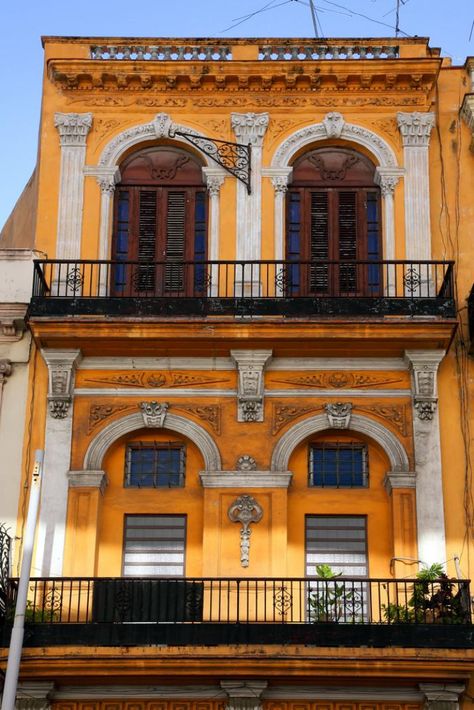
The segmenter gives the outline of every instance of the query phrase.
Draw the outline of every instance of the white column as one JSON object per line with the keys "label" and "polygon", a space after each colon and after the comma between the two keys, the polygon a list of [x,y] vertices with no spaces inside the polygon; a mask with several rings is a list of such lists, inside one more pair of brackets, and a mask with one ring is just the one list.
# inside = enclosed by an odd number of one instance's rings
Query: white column
{"label": "white column", "polygon": [[413,408],[413,426],[416,480],[416,495],[418,554],[419,559],[428,566],[436,562],[440,563],[446,561],[446,551],[445,528],[439,420],[437,405],[437,373],[438,367],[445,354],[443,350],[419,351],[405,351],[405,359],[409,364],[412,376]]}
{"label": "white column", "polygon": [[56,113],[54,119],[55,125],[59,132],[61,147],[61,157],[56,254],[56,259],[79,259],[81,255],[81,245],[83,202],[83,169],[85,162],[87,136],[92,125],[92,113],[79,114],[75,113]]}
{"label": "white column", "polygon": [[[231,113],[232,126],[238,142],[245,145],[251,144],[251,194],[249,195],[245,186],[239,179],[237,183],[237,232],[236,259],[245,261],[261,259],[261,204],[262,150],[263,139],[269,123],[269,113],[249,113],[243,114]],[[247,274],[236,274],[236,293],[241,294],[258,296],[260,292],[260,284],[255,282],[257,274],[249,269]]]}
{"label": "white column", "polygon": [[398,112],[397,118],[404,148],[405,178],[404,182],[405,196],[406,254],[406,260],[431,260],[431,255],[430,198],[429,183],[429,165],[428,154],[431,131],[435,123],[435,113],[406,113]]}
{"label": "white column", "polygon": [[[203,168],[209,195],[209,238],[208,259],[211,261],[218,261],[219,257],[220,229],[220,190],[224,182],[226,176],[225,172],[217,168]],[[213,265],[210,270],[210,283],[209,296],[218,296],[219,282],[219,266]]]}
{"label": "white column", "polygon": [[[381,194],[383,198],[383,207],[384,211],[383,222],[384,245],[383,246],[383,259],[387,261],[391,261],[395,260],[395,224],[394,201],[394,192],[400,178],[404,173],[404,169],[391,167],[389,168],[377,167],[375,174],[375,181],[380,187]],[[396,295],[396,281],[397,277],[395,265],[388,265],[383,269],[384,287],[386,296],[392,296]]]}
{"label": "white column", "polygon": [[48,367],[49,378],[48,401],[48,412],[46,421],[45,440],[44,473],[42,489],[35,561],[33,571],[35,575],[58,577],[62,572],[68,492],[68,479],[67,474],[70,468],[71,444],[72,435],[74,374],[81,357],[80,350],[49,350],[42,350],[42,355]]}

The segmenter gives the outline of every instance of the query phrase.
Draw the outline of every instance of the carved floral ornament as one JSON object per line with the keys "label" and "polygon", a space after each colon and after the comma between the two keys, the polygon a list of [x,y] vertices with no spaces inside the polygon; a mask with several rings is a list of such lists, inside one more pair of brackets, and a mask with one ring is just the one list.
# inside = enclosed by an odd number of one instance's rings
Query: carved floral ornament
{"label": "carved floral ornament", "polygon": [[368,128],[346,122],[343,114],[333,111],[326,114],[321,122],[297,130],[284,140],[276,150],[271,163],[272,171],[283,170],[289,166],[295,154],[315,142],[330,139],[337,139],[346,140],[364,147],[372,154],[378,166],[377,171],[380,175],[380,185],[384,184],[384,190],[388,190],[395,186],[396,182],[405,171],[398,167],[395,153],[389,144],[379,135]]}
{"label": "carved floral ornament", "polygon": [[238,497],[229,507],[228,512],[228,516],[231,522],[241,523],[240,541],[240,558],[242,567],[249,567],[250,538],[251,534],[250,524],[259,522],[262,518],[263,514],[263,510],[258,502],[250,495],[245,494]]}

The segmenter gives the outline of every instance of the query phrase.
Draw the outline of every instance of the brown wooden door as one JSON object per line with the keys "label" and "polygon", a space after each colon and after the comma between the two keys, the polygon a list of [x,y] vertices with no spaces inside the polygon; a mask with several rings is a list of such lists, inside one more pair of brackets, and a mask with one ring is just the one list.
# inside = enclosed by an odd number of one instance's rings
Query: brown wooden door
{"label": "brown wooden door", "polygon": [[326,149],[306,156],[294,171],[295,177],[288,196],[287,223],[287,260],[301,263],[300,267],[288,266],[289,280],[294,295],[311,294],[325,296],[376,295],[380,288],[379,269],[376,265],[353,263],[363,261],[376,261],[380,258],[379,217],[379,200],[378,187],[358,186],[358,182],[370,182],[370,169],[365,158],[361,156],[361,165],[356,169],[359,158],[353,155],[353,151],[330,150]]}
{"label": "brown wooden door", "polygon": [[[143,165],[132,164],[130,182],[140,181],[147,184],[120,184],[115,202],[114,259],[118,261],[139,262],[133,265],[116,267],[113,282],[113,290],[124,295],[137,295],[174,296],[192,295],[197,291],[199,268],[194,263],[204,261],[206,257],[206,224],[207,198],[202,185],[186,185],[182,182],[197,182],[195,165],[184,171],[185,161],[180,151],[175,159],[175,164],[180,164],[182,169],[177,180],[178,171],[166,167],[174,153],[168,149],[157,154],[151,153],[152,163],[151,180],[145,181]],[[150,154],[145,154],[146,162],[139,156],[148,168],[151,160]],[[174,179],[175,184],[156,185],[157,181],[169,182]],[[157,168],[162,161],[165,157],[165,167]]]}

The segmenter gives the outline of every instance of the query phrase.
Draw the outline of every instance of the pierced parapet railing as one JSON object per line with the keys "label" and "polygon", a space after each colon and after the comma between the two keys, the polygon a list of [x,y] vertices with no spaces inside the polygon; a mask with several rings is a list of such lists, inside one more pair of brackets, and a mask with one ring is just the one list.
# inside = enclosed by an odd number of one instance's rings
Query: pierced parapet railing
{"label": "pierced parapet railing", "polygon": [[[52,624],[145,622],[243,624],[318,624],[322,623],[391,625],[395,624],[458,625],[471,623],[469,581],[443,577],[435,581],[392,579],[336,578],[130,578],[34,578],[30,580],[26,620],[31,623]],[[14,607],[18,580],[12,578],[9,587],[8,605]]]}
{"label": "pierced parapet railing", "polygon": [[34,281],[29,316],[82,314],[184,316],[233,315],[279,315],[289,317],[334,316],[377,316],[394,315],[454,317],[453,262],[435,261],[238,261],[167,261],[157,262],[36,260],[34,266]]}
{"label": "pierced parapet railing", "polygon": [[98,60],[148,61],[224,61],[232,58],[230,46],[203,43],[194,45],[185,44],[159,45],[144,44],[124,45],[95,45],[90,47],[91,59]]}
{"label": "pierced parapet railing", "polygon": [[399,57],[399,47],[390,45],[337,44],[313,42],[309,45],[267,45],[259,47],[259,59],[265,61],[290,61],[339,60],[344,59],[348,60],[361,59],[391,59]]}

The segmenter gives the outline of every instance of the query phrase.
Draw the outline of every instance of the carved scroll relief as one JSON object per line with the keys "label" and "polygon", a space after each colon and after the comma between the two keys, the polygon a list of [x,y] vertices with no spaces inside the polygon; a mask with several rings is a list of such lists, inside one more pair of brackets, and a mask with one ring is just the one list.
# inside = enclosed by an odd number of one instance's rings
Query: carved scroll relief
{"label": "carved scroll relief", "polygon": [[259,504],[253,497],[244,494],[238,497],[230,506],[228,510],[228,516],[231,522],[240,522],[242,527],[240,533],[240,559],[242,567],[249,567],[250,538],[251,532],[250,524],[259,522],[262,518],[263,514],[263,510]]}

